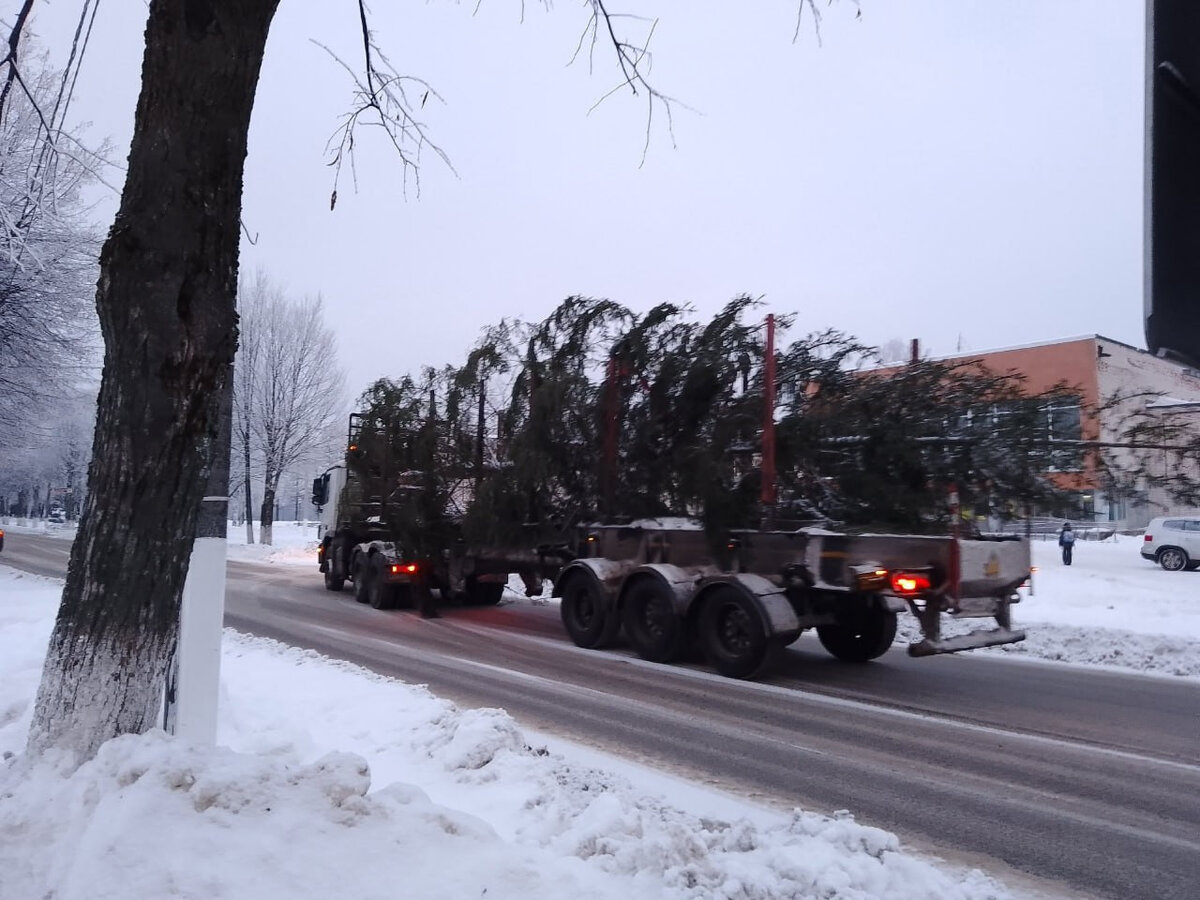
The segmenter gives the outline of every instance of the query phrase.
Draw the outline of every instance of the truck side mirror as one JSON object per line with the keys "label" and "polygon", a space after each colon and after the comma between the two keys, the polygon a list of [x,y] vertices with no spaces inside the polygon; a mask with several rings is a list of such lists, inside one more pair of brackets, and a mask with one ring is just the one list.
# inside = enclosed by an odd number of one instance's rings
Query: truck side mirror
{"label": "truck side mirror", "polygon": [[314,479],[312,487],[312,505],[319,507],[324,506],[328,501],[328,493],[329,475],[327,473]]}

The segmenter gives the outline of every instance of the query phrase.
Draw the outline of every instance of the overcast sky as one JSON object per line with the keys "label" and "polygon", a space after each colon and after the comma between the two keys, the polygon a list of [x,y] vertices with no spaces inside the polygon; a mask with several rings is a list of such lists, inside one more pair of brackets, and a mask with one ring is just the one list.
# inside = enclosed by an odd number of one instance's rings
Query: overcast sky
{"label": "overcast sky", "polygon": [[[1097,333],[1143,347],[1141,290],[1144,4],[1141,0],[838,0],[824,15],[819,46],[807,14],[795,43],[796,0],[611,0],[611,7],[656,18],[652,82],[693,110],[675,109],[674,146],[657,113],[643,164],[646,116],[643,98],[619,93],[589,114],[592,104],[619,81],[609,47],[568,67],[588,14],[582,0],[558,0],[549,12],[531,0],[510,0],[407,2],[379,0],[370,5],[375,35],[399,71],[426,79],[445,101],[427,103],[422,120],[455,169],[428,153],[422,160],[420,193],[405,191],[396,155],[377,130],[360,133],[355,181],[346,170],[333,212],[326,142],[353,101],[350,78],[314,39],[356,66],[362,53],[355,0],[281,0],[268,46],[253,119],[244,198],[244,223],[258,243],[243,243],[242,272],[261,267],[296,295],[322,293],[354,395],[375,378],[461,359],[484,326],[505,317],[540,318],[571,293],[607,297],[642,311],[663,300],[691,304],[705,317],[740,292],[763,297],[769,311],[798,313],[797,334],[833,325],[873,344],[915,337],[934,355]],[[137,94],[146,5],[136,0],[101,5],[77,95],[74,115],[127,151]],[[41,0],[35,28],[55,59],[64,61],[81,0]],[[113,195],[97,209],[108,224],[117,203]]]}

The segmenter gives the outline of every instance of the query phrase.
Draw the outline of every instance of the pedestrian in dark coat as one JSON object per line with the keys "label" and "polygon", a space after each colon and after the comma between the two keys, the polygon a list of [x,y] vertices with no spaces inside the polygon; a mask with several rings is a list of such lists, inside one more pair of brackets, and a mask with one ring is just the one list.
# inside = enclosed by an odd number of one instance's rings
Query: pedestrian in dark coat
{"label": "pedestrian in dark coat", "polygon": [[1075,533],[1072,528],[1071,524],[1067,521],[1063,526],[1059,536],[1058,543],[1062,551],[1062,558],[1064,565],[1070,566],[1072,563],[1072,552],[1076,537]]}

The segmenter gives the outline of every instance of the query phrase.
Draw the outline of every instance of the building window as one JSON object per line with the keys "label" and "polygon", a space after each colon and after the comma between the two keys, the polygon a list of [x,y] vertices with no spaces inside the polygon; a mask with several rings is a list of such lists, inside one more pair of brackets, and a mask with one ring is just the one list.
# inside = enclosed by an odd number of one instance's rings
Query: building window
{"label": "building window", "polygon": [[1067,397],[1050,403],[1045,406],[1045,427],[1050,449],[1051,470],[1060,471],[1075,471],[1081,469],[1083,457],[1082,448],[1077,445],[1061,445],[1054,443],[1060,441],[1082,441],[1082,426],[1081,405],[1078,397]]}

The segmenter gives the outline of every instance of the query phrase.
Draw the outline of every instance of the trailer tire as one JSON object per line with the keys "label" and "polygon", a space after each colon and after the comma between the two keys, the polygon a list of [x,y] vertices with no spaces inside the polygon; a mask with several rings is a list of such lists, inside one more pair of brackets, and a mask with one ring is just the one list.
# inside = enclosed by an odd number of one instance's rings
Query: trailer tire
{"label": "trailer tire", "polygon": [[725,586],[714,590],[704,599],[698,622],[699,640],[708,663],[720,674],[727,677],[746,679],[760,675],[773,665],[784,645],[783,641],[768,635],[753,601],[737,588]]}
{"label": "trailer tire", "polygon": [[576,645],[586,649],[598,649],[608,645],[615,639],[620,627],[620,619],[615,610],[609,606],[598,585],[591,577],[581,574],[575,574],[567,577],[560,589],[560,614],[566,631]]}
{"label": "trailer tire", "polygon": [[654,577],[640,577],[632,583],[622,599],[621,620],[629,643],[641,658],[654,662],[664,663],[673,661],[681,655],[685,645],[685,624],[675,610],[670,589]]}
{"label": "trailer tire", "polygon": [[897,617],[895,612],[881,609],[870,609],[862,612],[855,621],[842,624],[816,626],[816,630],[821,643],[830,654],[841,661],[853,663],[864,663],[883,655],[893,643],[897,629]]}
{"label": "trailer tire", "polygon": [[371,573],[368,559],[363,553],[359,553],[354,556],[352,564],[352,572],[354,584],[354,595],[357,602],[366,604],[369,600],[369,584]]}
{"label": "trailer tire", "polygon": [[492,606],[500,602],[506,585],[502,582],[487,582],[477,581],[473,578],[468,581],[467,588],[467,601],[476,605]]}

